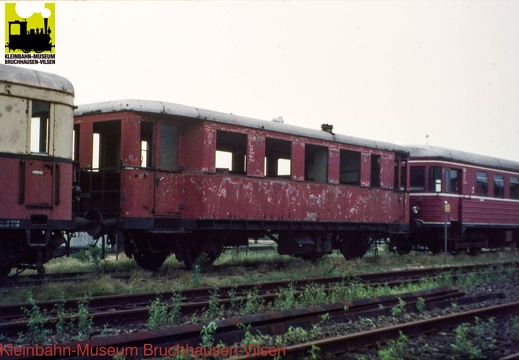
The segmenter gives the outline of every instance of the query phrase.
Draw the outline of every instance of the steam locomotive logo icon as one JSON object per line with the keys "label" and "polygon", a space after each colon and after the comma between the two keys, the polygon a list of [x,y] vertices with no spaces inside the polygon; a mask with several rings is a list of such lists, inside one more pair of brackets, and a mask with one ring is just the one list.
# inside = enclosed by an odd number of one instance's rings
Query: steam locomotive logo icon
{"label": "steam locomotive logo icon", "polygon": [[55,52],[55,46],[53,43],[53,37],[55,37],[55,3],[29,2],[24,1],[15,3],[5,3],[5,24],[6,28],[5,35],[5,53],[30,53]]}

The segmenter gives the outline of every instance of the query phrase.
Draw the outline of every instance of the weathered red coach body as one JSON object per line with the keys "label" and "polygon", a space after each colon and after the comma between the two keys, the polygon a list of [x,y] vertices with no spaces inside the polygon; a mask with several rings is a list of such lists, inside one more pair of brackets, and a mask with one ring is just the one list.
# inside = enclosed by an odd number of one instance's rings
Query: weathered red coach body
{"label": "weathered red coach body", "polygon": [[[405,151],[397,146],[358,139],[271,122],[251,119],[172,104],[146,101],[129,100],[80,106],[75,119],[81,150],[79,158],[84,196],[83,211],[98,207],[106,220],[112,217],[118,228],[142,230],[163,239],[169,234],[203,231],[245,231],[244,237],[272,232],[281,233],[306,228],[310,231],[342,232],[363,230],[375,234],[403,233],[408,223],[408,195],[399,188],[405,181]],[[100,134],[99,160],[93,158],[92,143],[96,133]],[[229,163],[224,168],[218,165],[220,152],[229,155]],[[171,235],[168,242],[179,242],[178,237]],[[94,188],[91,184],[106,184],[106,188]],[[234,235],[225,235],[228,244]]]}
{"label": "weathered red coach body", "polygon": [[73,230],[72,207],[72,138],[74,89],[69,81],[57,75],[11,66],[0,65],[0,165],[2,169],[0,173],[0,245],[2,249],[0,253],[0,275],[7,275],[13,267],[23,267],[36,265],[39,271],[43,271],[43,263],[51,258],[53,250],[64,241],[63,232]]}
{"label": "weathered red coach body", "polygon": [[450,250],[467,249],[478,252],[482,247],[493,248],[511,245],[514,241],[519,242],[519,163],[505,160],[448,149],[433,147],[409,147],[411,157],[409,162],[410,170],[411,212],[411,242],[424,245],[437,252],[443,248],[445,219],[448,227],[448,245]]}

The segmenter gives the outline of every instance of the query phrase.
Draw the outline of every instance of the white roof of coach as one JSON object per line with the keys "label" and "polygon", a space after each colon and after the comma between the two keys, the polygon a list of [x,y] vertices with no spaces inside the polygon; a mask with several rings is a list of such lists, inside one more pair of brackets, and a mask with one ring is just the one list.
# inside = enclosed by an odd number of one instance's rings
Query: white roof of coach
{"label": "white roof of coach", "polygon": [[172,115],[211,121],[228,124],[271,131],[298,136],[318,139],[354,145],[383,150],[399,152],[407,154],[407,149],[401,146],[394,144],[349,136],[329,133],[325,131],[305,128],[273,121],[262,120],[193,107],[166,102],[145,100],[120,100],[89,104],[83,105],[79,105],[75,111],[76,116],[125,111],[139,112]]}
{"label": "white roof of coach", "polygon": [[498,169],[514,171],[515,172],[519,172],[519,162],[489,156],[466,152],[458,150],[432,146],[418,146],[414,145],[412,146],[407,146],[408,151],[409,149],[411,159],[434,159],[464,163]]}
{"label": "white roof of coach", "polygon": [[0,82],[12,83],[41,88],[67,93],[73,96],[74,94],[74,89],[72,83],[64,77],[49,73],[30,69],[7,65],[0,65]]}

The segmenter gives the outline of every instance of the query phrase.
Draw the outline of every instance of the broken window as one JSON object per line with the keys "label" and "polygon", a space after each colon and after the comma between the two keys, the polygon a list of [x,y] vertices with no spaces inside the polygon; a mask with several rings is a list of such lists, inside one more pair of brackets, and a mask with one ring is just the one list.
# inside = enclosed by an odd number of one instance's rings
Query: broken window
{"label": "broken window", "polygon": [[290,177],[291,173],[291,151],[292,143],[289,141],[267,138],[265,145],[265,173],[267,177]]}
{"label": "broken window", "polygon": [[104,168],[115,168],[119,167],[121,159],[120,153],[121,133],[121,123],[118,119],[114,121],[100,122],[94,124],[93,135],[93,148],[92,167],[93,169]]}
{"label": "broken window", "polygon": [[305,180],[325,183],[328,179],[328,148],[321,146],[307,144],[305,147]]}
{"label": "broken window", "polygon": [[360,185],[360,180],[361,156],[360,152],[345,150],[340,150],[340,175],[339,182],[343,184],[356,185]]}
{"label": "broken window", "polygon": [[[174,126],[168,125],[160,125],[160,168],[164,170],[178,170],[178,128]],[[147,153],[149,162],[151,162],[151,155],[149,149]],[[149,146],[149,143],[146,145]]]}
{"label": "broken window", "polygon": [[153,123],[147,122],[141,122],[140,138],[141,148],[141,156],[140,167],[153,167],[152,159],[153,149],[152,143],[153,139]]}
{"label": "broken window", "polygon": [[30,143],[30,151],[34,153],[49,154],[49,135],[50,103],[41,101],[32,101],[32,105],[31,120],[30,124],[31,128]]}
{"label": "broken window", "polygon": [[372,153],[371,158],[371,187],[380,187],[381,183],[380,184],[381,176],[381,156],[379,155],[373,155]]}
{"label": "broken window", "polygon": [[225,170],[237,174],[246,174],[247,137],[248,135],[223,131],[217,131],[216,152],[216,165],[217,171]]}

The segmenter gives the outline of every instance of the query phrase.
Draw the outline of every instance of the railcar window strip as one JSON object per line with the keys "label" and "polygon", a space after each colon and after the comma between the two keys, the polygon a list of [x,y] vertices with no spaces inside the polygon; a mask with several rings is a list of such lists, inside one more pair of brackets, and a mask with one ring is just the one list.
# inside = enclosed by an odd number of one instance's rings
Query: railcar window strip
{"label": "railcar window strip", "polygon": [[492,168],[488,167],[462,163],[460,162],[453,162],[438,160],[423,160],[415,159],[413,160],[409,160],[409,164],[434,164],[450,166],[455,167],[463,167],[475,169],[484,171],[497,172],[509,174],[517,176],[519,172],[519,168],[516,170],[500,168]]}
{"label": "railcar window strip", "polygon": [[484,201],[510,202],[519,202],[519,199],[497,198],[485,196],[472,195],[466,194],[460,194],[438,193],[431,193],[411,193],[410,196],[413,197],[436,197],[453,198],[474,199]]}

